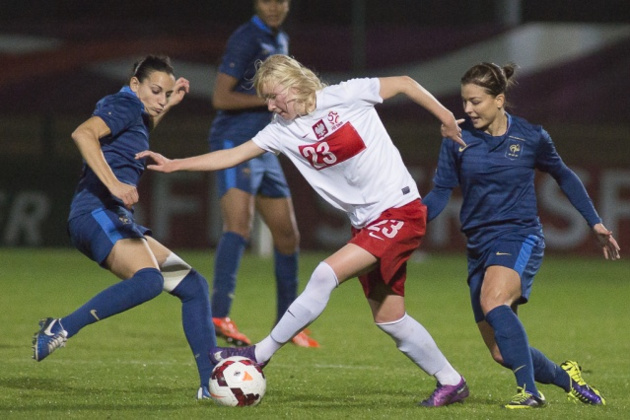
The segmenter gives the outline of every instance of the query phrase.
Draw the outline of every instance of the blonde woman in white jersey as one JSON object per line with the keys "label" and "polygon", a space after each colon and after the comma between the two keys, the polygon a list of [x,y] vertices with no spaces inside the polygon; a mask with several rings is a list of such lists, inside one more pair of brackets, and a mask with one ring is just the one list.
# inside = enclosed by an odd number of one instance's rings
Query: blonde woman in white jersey
{"label": "blonde woman in white jersey", "polygon": [[311,71],[286,55],[273,55],[259,65],[254,81],[258,95],[265,99],[274,116],[273,121],[250,140],[237,147],[183,159],[170,159],[151,151],[141,152],[137,157],[150,157],[155,163],[147,167],[160,172],[189,171],[212,171],[228,168],[267,152],[286,154],[312,187],[330,204],[347,214],[352,224],[352,240],[318,265],[305,288],[266,338],[251,347],[213,349],[210,355],[214,362],[235,355],[245,356],[264,366],[275,352],[316,319],[323,311],[333,290],[346,280],[359,277],[377,326],[393,338],[399,350],[428,374],[435,377],[438,384],[431,396],[419,403],[423,406],[442,406],[465,400],[469,393],[465,380],[449,363],[425,328],[405,312],[404,287],[406,276],[406,262],[413,251],[419,247],[426,225],[426,207],[422,204],[415,182],[407,170],[397,149],[393,144],[373,106],[402,93],[440,119],[442,135],[464,145],[459,126],[452,113],[416,82],[408,76],[354,79],[328,87]]}

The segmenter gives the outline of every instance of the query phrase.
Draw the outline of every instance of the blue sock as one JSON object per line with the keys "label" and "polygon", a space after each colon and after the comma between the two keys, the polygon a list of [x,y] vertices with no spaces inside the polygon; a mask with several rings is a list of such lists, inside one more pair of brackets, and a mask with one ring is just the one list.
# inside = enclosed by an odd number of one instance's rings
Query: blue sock
{"label": "blue sock", "polygon": [[298,284],[298,252],[289,255],[283,254],[274,249],[275,274],[276,278],[277,294],[277,317],[276,324],[297,296]]}
{"label": "blue sock", "polygon": [[78,333],[80,329],[87,325],[125,311],[154,298],[161,293],[164,281],[161,272],[154,268],[145,268],[138,271],[129,279],[117,283],[104,290],[95,296],[89,301],[69,315],[61,319],[61,324],[70,337]]}
{"label": "blue sock", "polygon": [[233,232],[224,232],[217,247],[215,258],[214,277],[212,299],[213,316],[221,318],[226,317],[229,315],[236,287],[236,278],[242,255],[246,247],[247,243],[245,238]]}
{"label": "blue sock", "polygon": [[540,383],[547,384],[554,384],[562,388],[568,393],[570,390],[570,378],[567,372],[565,371],[559,366],[550,360],[540,351],[532,347],[530,347],[533,363],[535,380]]}
{"label": "blue sock", "polygon": [[528,392],[534,395],[538,396],[538,392],[534,380],[534,371],[532,357],[526,333],[519,319],[509,306],[503,305],[495,308],[486,314],[486,320],[492,327],[494,331],[494,336],[504,361],[504,365],[512,370],[516,378],[517,385],[524,388]]}
{"label": "blue sock", "polygon": [[182,301],[182,322],[186,338],[195,358],[202,386],[208,386],[211,373],[214,366],[211,362],[209,356],[210,350],[216,346],[216,340],[209,297],[209,291],[206,279],[193,269],[191,270],[171,293]]}

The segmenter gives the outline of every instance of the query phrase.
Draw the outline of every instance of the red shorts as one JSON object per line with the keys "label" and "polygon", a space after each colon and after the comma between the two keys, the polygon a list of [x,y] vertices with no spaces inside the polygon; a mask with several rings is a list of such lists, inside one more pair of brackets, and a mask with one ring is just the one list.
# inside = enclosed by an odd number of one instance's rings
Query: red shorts
{"label": "red shorts", "polygon": [[376,283],[383,283],[389,286],[396,295],[404,296],[404,287],[406,279],[406,262],[414,251],[419,247],[426,230],[426,222],[427,210],[425,205],[418,199],[399,208],[392,208],[385,211],[374,221],[362,229],[352,228],[352,238],[349,242],[361,247],[379,259],[378,266],[372,271],[359,277],[366,297],[369,297]]}

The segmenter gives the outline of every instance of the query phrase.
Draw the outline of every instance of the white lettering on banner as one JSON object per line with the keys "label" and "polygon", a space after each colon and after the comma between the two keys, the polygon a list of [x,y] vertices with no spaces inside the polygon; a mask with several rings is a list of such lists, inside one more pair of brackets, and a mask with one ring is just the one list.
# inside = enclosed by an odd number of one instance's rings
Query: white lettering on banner
{"label": "white lettering on banner", "polygon": [[202,207],[201,205],[202,195],[200,194],[181,196],[175,195],[177,183],[197,181],[202,178],[203,173],[199,172],[178,172],[171,174],[154,174],[152,205],[151,215],[152,221],[152,230],[156,238],[162,241],[166,241],[171,234],[171,223],[174,218],[196,213],[200,211]]}
{"label": "white lettering on banner", "polygon": [[[44,192],[38,191],[19,191],[10,206],[5,223],[5,228],[2,240],[2,245],[14,246],[19,245],[38,246],[43,244],[42,226],[50,212],[51,206],[50,200]],[[0,204],[4,205],[6,200],[6,193],[0,193]]]}
{"label": "white lettering on banner", "polygon": [[[552,177],[543,174],[537,187],[537,196],[547,247],[551,250],[572,250],[578,248],[588,241],[591,235],[587,224],[581,215],[571,204]],[[590,186],[592,176],[585,169],[572,168],[585,184],[606,227],[612,231],[619,243],[625,243],[630,232],[622,229],[622,221],[630,222],[630,200],[622,198],[627,196],[630,189],[630,171],[618,169],[602,170],[599,179],[599,186]],[[454,241],[453,232],[459,229],[459,212],[461,205],[461,198],[453,196],[442,213],[430,223],[427,229],[427,243],[438,249],[450,247]],[[561,226],[551,224],[548,219],[557,219],[563,222]]]}
{"label": "white lettering on banner", "polygon": [[[547,223],[543,225],[543,229],[546,244],[551,248],[561,250],[566,250],[574,248],[583,242],[589,234],[589,228],[581,214],[573,207],[556,182],[551,176],[545,176],[538,188],[538,201],[540,210],[545,210],[562,219],[567,223],[566,227],[557,227]],[[587,187],[591,179],[589,174],[580,169],[573,170]]]}
{"label": "white lettering on banner", "polygon": [[630,220],[630,200],[624,200],[621,198],[623,190],[630,191],[630,171],[624,170],[613,169],[604,171],[601,183],[601,216],[606,227],[611,230],[618,241],[621,242],[621,237],[623,234],[619,229],[621,219]]}

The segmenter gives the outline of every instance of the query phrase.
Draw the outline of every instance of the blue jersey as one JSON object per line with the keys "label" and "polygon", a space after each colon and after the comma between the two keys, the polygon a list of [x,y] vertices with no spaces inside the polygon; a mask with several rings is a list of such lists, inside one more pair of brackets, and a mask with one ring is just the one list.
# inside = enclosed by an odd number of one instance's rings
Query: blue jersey
{"label": "blue jersey", "polygon": [[[256,71],[255,64],[258,60],[264,60],[271,55],[278,54],[288,54],[288,35],[282,31],[275,32],[264,23],[258,16],[254,16],[251,20],[238,28],[229,38],[226,49],[218,71],[231,76],[239,80],[234,90],[238,92],[255,95],[256,93],[252,82]],[[210,143],[229,140],[236,146],[250,139],[270,122],[271,114],[264,106],[255,109],[237,110],[218,110],[210,130]]]}
{"label": "blue jersey", "polygon": [[538,217],[537,202],[534,183],[535,169],[549,173],[554,178],[571,202],[591,226],[601,221],[582,183],[574,172],[566,166],[557,152],[550,136],[542,127],[533,125],[521,118],[508,115],[508,129],[504,135],[495,137],[474,128],[468,119],[462,126],[463,138],[467,146],[463,147],[449,139],[443,139],[440,152],[438,166],[434,179],[435,188],[423,199],[429,210],[431,220],[444,208],[453,188],[459,185],[462,191],[463,201],[460,213],[461,230],[467,236],[469,247],[478,248],[507,233],[533,234],[542,235],[541,223]]}
{"label": "blue jersey", "polygon": [[[111,134],[100,139],[101,148],[105,158],[118,180],[136,187],[144,170],[144,160],[135,160],[135,154],[141,151],[149,149],[149,135],[150,121],[141,101],[129,87],[125,86],[118,93],[104,97],[96,105],[93,115],[101,118],[110,129]],[[82,173],[72,201],[69,219],[82,214],[90,212],[98,208],[112,208],[116,206],[124,206],[121,200],[113,196],[88,165],[84,163]]]}

